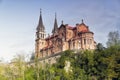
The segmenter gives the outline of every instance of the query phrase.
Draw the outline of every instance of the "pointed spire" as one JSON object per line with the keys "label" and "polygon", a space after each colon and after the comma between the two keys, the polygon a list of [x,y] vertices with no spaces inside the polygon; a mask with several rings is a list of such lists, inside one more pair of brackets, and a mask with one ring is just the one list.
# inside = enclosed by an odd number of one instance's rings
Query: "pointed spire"
{"label": "pointed spire", "polygon": [[44,32],[45,28],[43,24],[42,17],[42,10],[40,8],[40,13],[39,22],[37,27],[37,31],[39,31]]}
{"label": "pointed spire", "polygon": [[61,22],[62,26],[63,24],[63,19]]}
{"label": "pointed spire", "polygon": [[83,19],[82,18],[82,23],[84,23]]}
{"label": "pointed spire", "polygon": [[57,16],[56,12],[55,11],[55,20]]}
{"label": "pointed spire", "polygon": [[52,31],[52,33],[57,33],[58,27],[57,20],[57,16],[55,12],[55,16],[54,27]]}

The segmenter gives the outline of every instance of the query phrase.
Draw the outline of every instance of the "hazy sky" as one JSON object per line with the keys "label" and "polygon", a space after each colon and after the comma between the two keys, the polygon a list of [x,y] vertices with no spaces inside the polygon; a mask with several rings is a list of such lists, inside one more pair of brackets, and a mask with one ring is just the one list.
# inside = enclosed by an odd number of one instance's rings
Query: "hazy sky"
{"label": "hazy sky", "polygon": [[90,30],[94,32],[95,41],[98,43],[99,42],[103,43],[105,45],[107,40],[107,36],[110,31],[119,30],[120,28],[120,0],[0,0],[0,58],[2,58],[6,61],[10,60],[15,54],[20,53],[29,54],[33,51],[34,51],[35,38],[36,26],[37,28],[40,12],[40,7],[42,10],[42,14],[43,20],[46,30],[47,33],[51,33],[51,29],[52,31],[54,21],[55,13],[56,11],[57,15],[58,25],[60,25],[62,20],[64,21],[64,24],[68,24],[72,26],[75,26],[76,23],[81,23],[81,19],[84,19],[84,23],[89,26]]}

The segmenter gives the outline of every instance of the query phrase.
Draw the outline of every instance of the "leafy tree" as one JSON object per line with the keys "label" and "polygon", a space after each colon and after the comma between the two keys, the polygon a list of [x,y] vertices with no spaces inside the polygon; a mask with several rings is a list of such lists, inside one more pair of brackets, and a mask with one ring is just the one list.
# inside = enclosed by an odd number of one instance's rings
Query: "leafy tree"
{"label": "leafy tree", "polygon": [[[86,50],[76,53],[74,51],[68,50],[61,53],[61,57],[57,59],[57,62],[51,65],[48,63],[44,63],[44,67],[41,67],[42,64],[39,63],[38,59],[35,59],[35,65],[31,66],[30,65],[26,65],[25,58],[23,55],[18,55],[13,59],[11,64],[9,65],[11,66],[1,66],[0,64],[0,80],[120,80],[120,46],[113,45],[106,48],[103,47],[102,44],[99,43],[97,46],[96,50],[92,51],[88,50]],[[66,65],[66,61],[69,62],[70,62],[70,70],[67,72],[65,69]]]}
{"label": "leafy tree", "polygon": [[27,67],[27,69],[25,71],[25,80],[34,80],[35,79],[34,74],[35,72],[33,67],[31,66]]}
{"label": "leafy tree", "polygon": [[108,47],[116,45],[120,45],[120,35],[118,31],[112,31],[114,32],[109,32],[108,37],[107,45]]}
{"label": "leafy tree", "polygon": [[105,47],[101,44],[103,43],[98,43],[96,47],[97,47],[96,50],[101,51],[105,49]]}

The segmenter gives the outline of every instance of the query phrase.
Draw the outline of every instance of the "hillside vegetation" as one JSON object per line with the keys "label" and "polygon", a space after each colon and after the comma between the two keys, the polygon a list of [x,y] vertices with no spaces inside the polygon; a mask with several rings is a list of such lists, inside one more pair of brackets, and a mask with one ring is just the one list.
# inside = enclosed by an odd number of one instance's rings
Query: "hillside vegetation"
{"label": "hillside vegetation", "polygon": [[28,65],[25,61],[25,60],[24,56],[19,55],[15,58],[13,59],[13,63],[12,63],[8,65],[0,65],[0,80],[120,80],[120,39],[116,36],[114,35],[118,35],[118,32],[111,32],[108,37],[107,48],[106,48],[100,43],[97,44],[96,50],[92,51],[88,50],[81,51],[76,53],[75,52],[70,50],[64,51],[59,59],[57,59],[56,63],[51,65],[47,63],[43,63],[45,64],[44,67],[40,67],[43,65],[41,63],[40,65],[37,59],[35,59],[35,66],[28,66]]}

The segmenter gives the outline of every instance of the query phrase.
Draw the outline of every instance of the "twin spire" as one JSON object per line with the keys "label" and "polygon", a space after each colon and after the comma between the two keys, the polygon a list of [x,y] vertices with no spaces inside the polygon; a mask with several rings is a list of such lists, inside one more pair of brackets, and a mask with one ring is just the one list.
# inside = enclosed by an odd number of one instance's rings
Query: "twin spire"
{"label": "twin spire", "polygon": [[52,31],[53,35],[55,33],[57,33],[58,28],[57,19],[56,12],[55,15],[54,27]]}
{"label": "twin spire", "polygon": [[[42,12],[40,8],[40,13],[39,22],[37,27],[37,31],[40,32],[45,32],[45,28],[42,20]],[[54,26],[52,32],[54,34],[56,34],[58,30],[57,17],[56,12],[55,15]],[[82,23],[84,23],[83,20],[82,18]],[[63,20],[62,23],[63,25]]]}
{"label": "twin spire", "polygon": [[42,20],[42,13],[40,8],[40,13],[39,22],[37,27],[37,31],[45,32],[45,28]]}
{"label": "twin spire", "polygon": [[[40,13],[39,22],[37,27],[37,31],[41,32],[45,32],[45,29],[42,18],[42,12],[40,8]],[[55,12],[55,17],[54,26],[52,31],[53,35],[55,33],[57,33],[58,27],[57,20],[57,16]]]}

